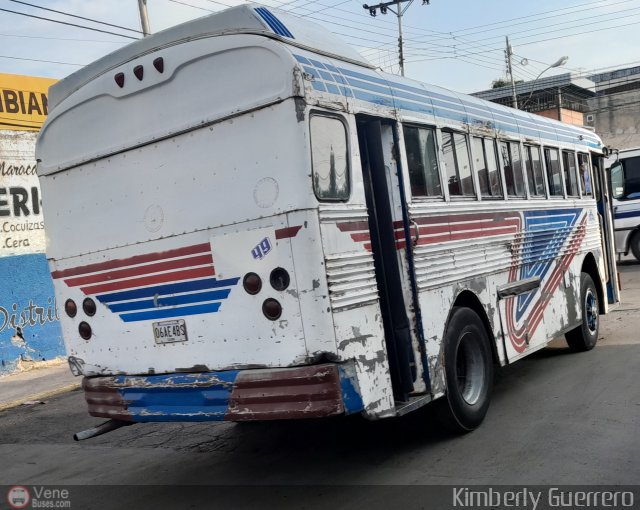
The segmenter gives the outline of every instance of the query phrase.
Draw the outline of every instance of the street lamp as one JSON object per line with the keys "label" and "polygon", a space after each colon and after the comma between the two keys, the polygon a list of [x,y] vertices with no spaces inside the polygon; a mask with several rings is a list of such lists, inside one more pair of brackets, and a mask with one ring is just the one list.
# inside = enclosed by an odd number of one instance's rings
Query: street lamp
{"label": "street lamp", "polygon": [[532,83],[531,87],[531,91],[527,99],[522,106],[521,109],[525,110],[524,109],[531,99],[534,91],[534,87],[538,80],[544,73],[550,69],[562,66],[568,61],[569,57],[567,56],[561,56],[557,61],[550,65],[542,71],[537,76]]}

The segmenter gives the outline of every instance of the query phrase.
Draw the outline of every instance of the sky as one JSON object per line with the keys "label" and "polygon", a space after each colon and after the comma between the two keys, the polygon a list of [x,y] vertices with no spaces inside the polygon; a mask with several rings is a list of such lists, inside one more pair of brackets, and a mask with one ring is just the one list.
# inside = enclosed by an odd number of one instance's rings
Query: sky
{"label": "sky", "polygon": [[[533,81],[541,72],[546,77],[554,74],[570,72],[585,74],[640,64],[640,0],[539,0],[535,2],[519,0],[431,0],[428,4],[416,0],[404,3],[403,29],[405,41],[405,76],[465,93],[488,89],[494,80],[505,76],[505,36],[509,37],[513,50],[513,73],[516,80]],[[0,73],[7,73],[62,78],[89,63],[131,42],[141,34],[138,0],[0,0]],[[372,17],[359,0],[262,0],[264,5],[285,10],[323,25],[353,46],[371,62],[389,72],[398,73],[398,20],[392,12]],[[150,27],[153,32],[239,4],[242,0],[147,0]],[[62,21],[113,33],[98,32],[8,12],[13,11]],[[33,7],[43,7],[130,29],[126,30]],[[562,56],[570,57],[563,67],[544,70]]]}

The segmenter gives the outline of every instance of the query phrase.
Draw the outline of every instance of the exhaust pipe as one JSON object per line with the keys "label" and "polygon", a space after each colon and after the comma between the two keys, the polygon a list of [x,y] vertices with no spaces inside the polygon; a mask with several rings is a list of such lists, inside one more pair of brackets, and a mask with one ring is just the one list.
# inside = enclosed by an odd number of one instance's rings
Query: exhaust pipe
{"label": "exhaust pipe", "polygon": [[134,425],[134,422],[130,422],[121,420],[112,419],[97,426],[74,434],[72,438],[76,441],[79,441],[89,439],[110,432],[124,426]]}

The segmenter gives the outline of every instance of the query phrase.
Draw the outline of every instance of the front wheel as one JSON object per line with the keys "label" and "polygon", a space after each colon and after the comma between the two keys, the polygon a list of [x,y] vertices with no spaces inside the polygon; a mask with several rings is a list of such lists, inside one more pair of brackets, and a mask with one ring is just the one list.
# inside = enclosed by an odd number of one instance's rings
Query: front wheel
{"label": "front wheel", "polygon": [[574,351],[579,352],[591,350],[595,347],[598,338],[599,324],[599,307],[597,291],[593,280],[589,274],[583,272],[581,275],[581,287],[580,300],[582,316],[582,321],[581,325],[566,333],[565,337],[568,345]]}
{"label": "front wheel", "polygon": [[435,403],[437,415],[442,424],[451,431],[458,433],[468,432],[480,425],[488,410],[493,384],[493,362],[488,335],[480,317],[470,308],[454,307],[449,320],[444,337],[444,365],[447,390],[446,395]]}

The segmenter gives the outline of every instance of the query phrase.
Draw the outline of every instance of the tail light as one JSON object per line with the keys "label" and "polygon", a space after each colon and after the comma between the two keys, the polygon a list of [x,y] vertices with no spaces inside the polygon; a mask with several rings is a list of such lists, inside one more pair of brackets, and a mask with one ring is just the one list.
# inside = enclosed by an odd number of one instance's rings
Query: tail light
{"label": "tail light", "polygon": [[276,300],[272,298],[267,298],[263,303],[262,310],[264,315],[270,320],[274,321],[278,319],[282,314],[282,307],[280,303]]}
{"label": "tail light", "polygon": [[95,301],[93,299],[89,298],[85,298],[83,302],[83,310],[87,316],[94,316],[97,310]]}
{"label": "tail light", "polygon": [[270,278],[270,282],[273,288],[278,291],[283,291],[289,286],[290,282],[290,277],[288,273],[284,268],[278,267],[271,272]]}
{"label": "tail light", "polygon": [[243,286],[246,292],[252,295],[257,294],[261,290],[262,286],[262,282],[260,277],[256,273],[250,272],[245,275],[243,279]]}
{"label": "tail light", "polygon": [[75,302],[71,299],[67,299],[64,306],[65,311],[68,316],[72,318],[76,316],[77,312],[77,306]]}
{"label": "tail light", "polygon": [[78,330],[80,335],[83,339],[88,340],[91,338],[92,334],[92,329],[90,325],[86,322],[82,321],[79,325]]}

